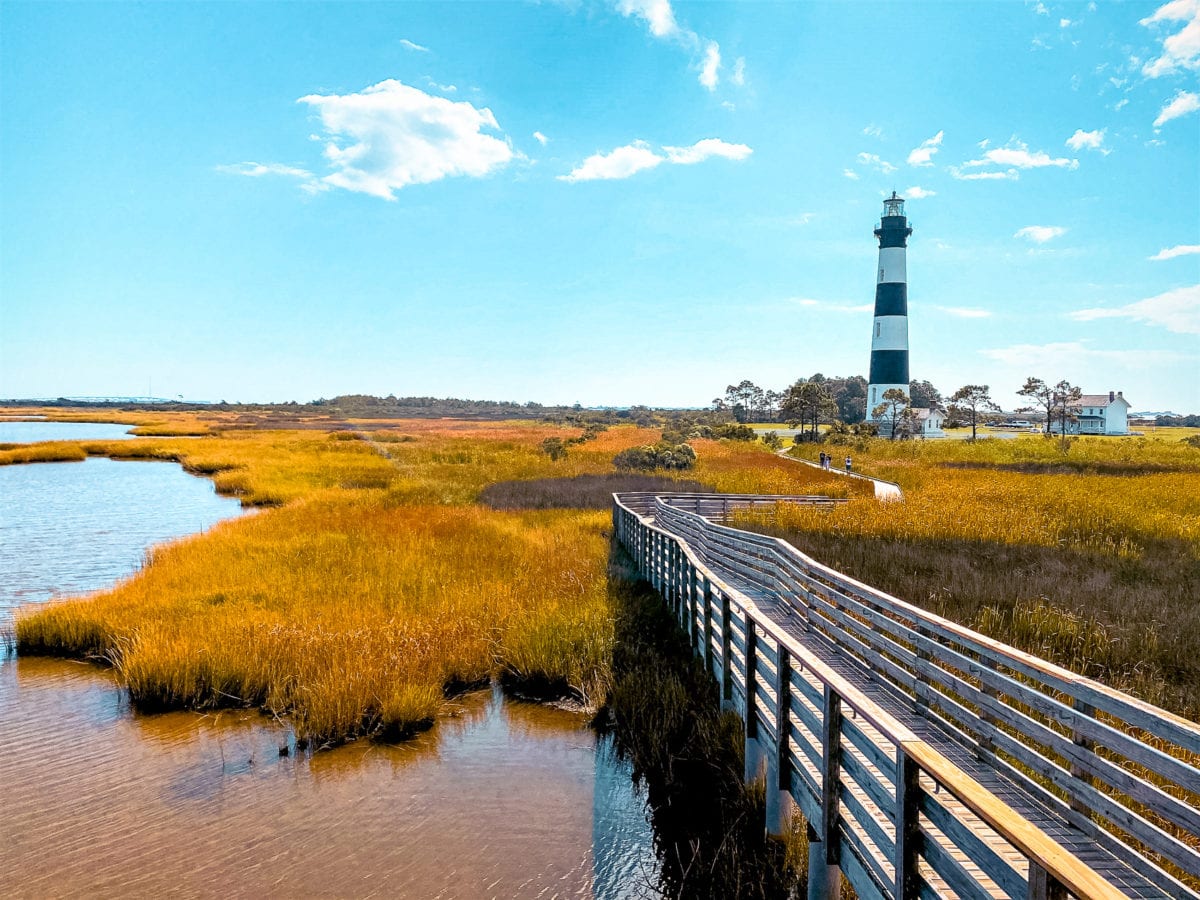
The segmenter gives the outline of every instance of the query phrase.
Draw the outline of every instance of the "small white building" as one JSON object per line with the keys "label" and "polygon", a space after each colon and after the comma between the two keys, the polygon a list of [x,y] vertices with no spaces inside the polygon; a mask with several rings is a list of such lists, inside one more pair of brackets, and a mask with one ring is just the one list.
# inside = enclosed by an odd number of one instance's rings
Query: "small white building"
{"label": "small white building", "polygon": [[[1071,410],[1076,418],[1066,424],[1066,433],[1077,435],[1129,435],[1128,416],[1131,406],[1120,391],[1114,392],[1110,391],[1107,395],[1101,394],[1082,394],[1080,399],[1071,405]],[[1049,429],[1053,434],[1061,431],[1059,422],[1052,422]]]}
{"label": "small white building", "polygon": [[944,415],[943,411],[939,409],[914,408],[912,411],[914,415],[913,426],[913,437],[937,438],[946,437],[943,429]]}

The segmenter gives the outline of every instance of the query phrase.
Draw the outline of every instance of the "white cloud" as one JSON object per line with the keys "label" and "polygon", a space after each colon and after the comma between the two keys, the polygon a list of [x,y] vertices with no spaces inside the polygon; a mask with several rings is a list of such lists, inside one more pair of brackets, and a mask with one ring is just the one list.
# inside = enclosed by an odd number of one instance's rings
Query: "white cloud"
{"label": "white cloud", "polygon": [[878,169],[882,174],[889,174],[896,171],[896,166],[882,159],[877,155],[864,152],[860,152],[857,157],[857,161],[861,165]]}
{"label": "white cloud", "polygon": [[718,43],[709,40],[704,50],[704,58],[701,66],[699,78],[700,84],[710,91],[715,89],[719,80],[719,70],[721,66],[721,59]]}
{"label": "white cloud", "polygon": [[428,94],[391,78],[351,95],[308,95],[296,101],[314,108],[328,137],[323,153],[335,171],[321,179],[323,184],[393,200],[395,191],[410,185],[433,182],[451,176],[482,177],[506,165],[515,155],[507,140],[483,133],[487,130],[501,130],[491,110]]}
{"label": "white cloud", "polygon": [[1098,150],[1102,150],[1102,146],[1106,129],[1097,130],[1086,132],[1081,129],[1077,129],[1073,135],[1066,140],[1065,145],[1074,150],[1078,151],[1084,148]]}
{"label": "white cloud", "polygon": [[668,0],[618,0],[617,9],[624,16],[637,16],[646,22],[652,35],[659,38],[673,37],[681,33]]}
{"label": "white cloud", "polygon": [[882,137],[883,133],[883,128],[874,124],[870,124],[862,129],[862,134],[866,136],[878,138]]}
{"label": "white cloud", "polygon": [[814,310],[839,313],[852,314],[868,313],[874,310],[873,304],[851,304],[801,297],[786,298],[786,302]]}
{"label": "white cloud", "polygon": [[668,161],[674,164],[681,164],[685,165],[698,163],[715,156],[738,161],[745,159],[753,152],[751,148],[744,144],[731,144],[715,138],[701,140],[688,147],[679,147],[663,146]]}
{"label": "white cloud", "polygon": [[937,306],[936,309],[942,312],[955,317],[973,319],[989,318],[993,316],[992,312],[988,310],[977,308],[957,307]]}
{"label": "white cloud", "polygon": [[546,135],[539,131],[536,131],[531,134],[538,142],[540,145],[545,146],[549,141],[549,139]]}
{"label": "white cloud", "polygon": [[666,161],[666,157],[658,155],[643,141],[636,141],[631,144],[616,148],[608,153],[597,153],[587,158],[567,175],[558,176],[559,180],[571,182],[622,179],[630,177],[638,172],[655,167]]}
{"label": "white cloud", "polygon": [[859,175],[851,169],[847,168],[842,171],[844,176],[845,177],[852,180],[859,180]]}
{"label": "white cloud", "polygon": [[736,86],[741,86],[745,84],[745,61],[744,57],[740,57],[736,60],[731,78],[731,80]]}
{"label": "white cloud", "polygon": [[1025,371],[1064,371],[1078,368],[1087,362],[1115,364],[1137,369],[1146,369],[1152,366],[1189,359],[1188,355],[1172,351],[1158,350],[1099,350],[1088,347],[1084,340],[1043,344],[1020,344],[1002,348],[985,349],[980,351],[983,356]]}
{"label": "white cloud", "polygon": [[1117,308],[1096,308],[1080,310],[1070,313],[1070,318],[1079,321],[1090,321],[1103,318],[1126,318],[1162,327],[1174,333],[1200,335],[1200,284],[1176,289]]}
{"label": "white cloud", "polygon": [[912,186],[902,193],[908,199],[921,199],[936,196],[937,191],[928,190],[918,186]]}
{"label": "white cloud", "polygon": [[[654,37],[664,40],[672,40],[694,51],[702,49],[702,60],[699,66],[699,83],[708,90],[713,91],[719,82],[719,71],[721,66],[720,51],[718,42],[705,39],[696,33],[679,25],[669,0],[616,0],[616,10],[626,17],[636,17],[644,21]],[[741,72],[744,79],[744,63]]]}
{"label": "white cloud", "polygon": [[1043,151],[1030,152],[1026,144],[1013,140],[1008,146],[986,150],[982,158],[963,163],[963,168],[982,167],[992,165],[1022,169],[1053,167],[1064,168],[1073,170],[1078,168],[1078,160],[1063,158],[1053,158]]}
{"label": "white cloud", "polygon": [[1014,167],[1007,170],[982,172],[964,173],[957,167],[949,167],[950,174],[956,179],[965,181],[982,180],[1019,180],[1019,173]]}
{"label": "white cloud", "polygon": [[1025,238],[1035,243],[1043,244],[1066,233],[1067,229],[1060,226],[1049,226],[1033,225],[1024,227],[1015,232],[1013,236],[1019,238]]}
{"label": "white cloud", "polygon": [[429,48],[406,39],[403,38],[398,42],[407,49],[413,51],[426,53],[430,52]]}
{"label": "white cloud", "polygon": [[1123,98],[1116,103],[1112,108],[1115,111],[1119,111],[1130,102],[1128,98]]}
{"label": "white cloud", "polygon": [[979,142],[977,146],[981,149],[986,149],[990,143],[990,139],[985,138]]}
{"label": "white cloud", "polygon": [[1186,255],[1200,254],[1200,245],[1176,245],[1175,247],[1162,249],[1155,255],[1147,258],[1152,261],[1162,261],[1171,259]]}
{"label": "white cloud", "polygon": [[1065,18],[1060,18],[1059,23],[1060,28],[1068,28],[1073,24],[1072,20]]}
{"label": "white cloud", "polygon": [[623,179],[644,170],[656,167],[665,162],[678,165],[691,165],[716,157],[739,161],[745,159],[754,151],[745,144],[732,144],[712,138],[702,140],[688,147],[676,147],[664,146],[661,154],[654,151],[647,142],[639,140],[606,153],[597,153],[587,158],[567,175],[558,176],[559,180],[570,182]]}
{"label": "white cloud", "polygon": [[1160,7],[1150,16],[1139,21],[1144,26],[1151,26],[1161,22],[1184,22],[1183,28],[1164,38],[1162,55],[1146,62],[1142,69],[1143,74],[1151,78],[1156,78],[1182,69],[1193,70],[1200,69],[1200,0],[1173,0]]}
{"label": "white cloud", "polygon": [[427,85],[443,93],[456,93],[458,89],[456,85],[452,84],[441,84],[426,75],[423,79]]}
{"label": "white cloud", "polygon": [[1034,10],[1037,14],[1042,15],[1049,15],[1049,11],[1047,7],[1040,1],[1035,4]]}
{"label": "white cloud", "polygon": [[1163,108],[1153,124],[1156,129],[1169,121],[1180,117],[1200,109],[1200,95],[1180,90],[1172,100]]}
{"label": "white cloud", "polygon": [[265,164],[254,162],[243,162],[229,165],[220,165],[215,168],[220,172],[250,177],[259,177],[267,175],[276,175],[306,179],[313,179],[313,174],[305,169],[274,163]]}
{"label": "white cloud", "polygon": [[944,131],[939,131],[936,135],[924,141],[908,155],[907,163],[912,166],[932,166],[931,157],[937,153],[943,139]]}

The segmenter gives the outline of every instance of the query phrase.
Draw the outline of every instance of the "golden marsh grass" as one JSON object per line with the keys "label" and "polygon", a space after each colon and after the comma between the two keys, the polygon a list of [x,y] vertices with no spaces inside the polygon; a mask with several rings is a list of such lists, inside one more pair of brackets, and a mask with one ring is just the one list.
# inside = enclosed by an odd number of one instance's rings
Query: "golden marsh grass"
{"label": "golden marsh grass", "polygon": [[[495,677],[546,693],[569,694],[594,707],[605,702],[611,675],[613,614],[605,588],[610,512],[585,510],[497,511],[476,504],[483,487],[496,482],[611,473],[615,452],[659,439],[658,431],[617,426],[572,449],[565,460],[551,461],[539,447],[546,436],[574,437],[579,430],[541,424],[423,421],[347,422],[344,430],[252,430],[215,416],[210,436],[81,443],[76,452],[120,458],[177,461],[250,506],[271,507],[150,553],[142,570],[108,592],[22,610],[15,626],[20,651],[91,657],[112,664],[128,685],[133,701],[145,709],[252,704],[293,721],[299,737],[322,744],[361,734],[400,735],[432,722],[455,687]],[[726,490],[845,492],[846,484],[757,448],[698,441],[704,480]],[[192,416],[160,428],[196,429],[207,423]]]}

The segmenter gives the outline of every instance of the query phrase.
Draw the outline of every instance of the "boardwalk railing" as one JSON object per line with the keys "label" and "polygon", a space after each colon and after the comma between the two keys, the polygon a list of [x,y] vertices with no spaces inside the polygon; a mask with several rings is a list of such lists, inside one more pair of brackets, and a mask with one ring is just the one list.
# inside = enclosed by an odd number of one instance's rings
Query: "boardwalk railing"
{"label": "boardwalk railing", "polygon": [[831,502],[822,498],[691,495],[617,494],[613,511],[616,534],[648,581],[664,595],[746,728],[748,778],[766,771],[769,829],[778,834],[793,803],[809,824],[811,896],[829,896],[841,870],[861,898],[1026,898],[1195,897],[1200,878],[1200,769],[1200,726],[935,616],[819,564],[783,541],[718,524],[732,511],[787,502]]}

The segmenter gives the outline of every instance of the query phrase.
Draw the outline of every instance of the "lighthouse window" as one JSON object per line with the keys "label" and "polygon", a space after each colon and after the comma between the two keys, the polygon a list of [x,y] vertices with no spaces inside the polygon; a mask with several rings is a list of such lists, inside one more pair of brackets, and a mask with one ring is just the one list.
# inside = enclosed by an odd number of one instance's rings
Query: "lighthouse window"
{"label": "lighthouse window", "polygon": [[880,336],[880,323],[877,322],[875,326],[875,335],[876,337]]}

